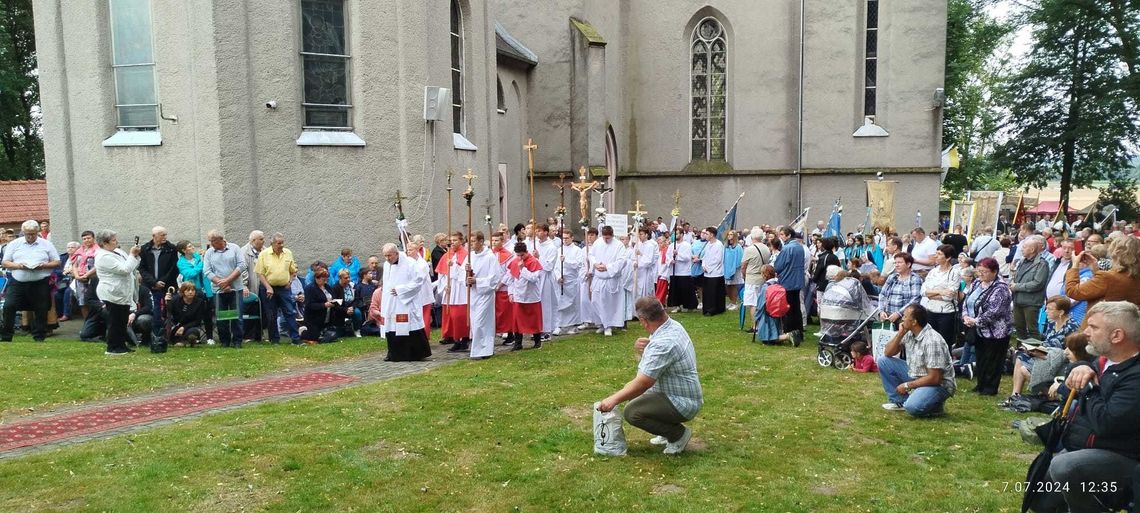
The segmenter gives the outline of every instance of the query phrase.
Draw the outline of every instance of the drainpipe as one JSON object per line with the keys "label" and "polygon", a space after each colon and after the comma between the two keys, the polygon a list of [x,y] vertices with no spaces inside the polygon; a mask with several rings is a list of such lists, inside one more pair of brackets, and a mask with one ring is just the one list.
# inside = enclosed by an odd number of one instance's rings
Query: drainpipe
{"label": "drainpipe", "polygon": [[800,0],[799,41],[799,57],[798,104],[798,122],[796,176],[796,200],[797,204],[795,215],[803,211],[802,200],[802,178],[804,147],[803,129],[804,121],[804,79],[805,57],[805,28],[806,0]]}

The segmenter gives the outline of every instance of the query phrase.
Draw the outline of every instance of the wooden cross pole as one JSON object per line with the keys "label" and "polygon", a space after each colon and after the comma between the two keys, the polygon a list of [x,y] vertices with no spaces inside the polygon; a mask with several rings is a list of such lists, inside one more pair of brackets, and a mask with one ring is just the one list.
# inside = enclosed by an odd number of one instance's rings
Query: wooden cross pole
{"label": "wooden cross pole", "polygon": [[[451,275],[451,263],[455,253],[455,248],[450,243],[447,254],[447,273],[445,276],[447,280],[444,291],[443,314],[445,318],[449,315],[449,311]],[[448,169],[446,176],[447,180],[447,184],[446,188],[447,194],[447,237],[450,241],[452,230],[452,184],[453,170]]]}
{"label": "wooden cross pole", "polygon": [[[676,254],[678,242],[676,228],[675,222],[671,227],[672,251],[671,273],[670,280],[676,273]],[[681,213],[680,204],[682,196],[680,191],[678,188],[673,196],[674,202],[674,207],[670,214],[678,221]]]}
{"label": "wooden cross pole", "polygon": [[566,210],[564,200],[565,188],[567,184],[565,181],[565,173],[560,173],[558,182],[551,185],[559,189],[560,201],[557,212],[559,225],[559,231],[556,238],[557,243],[559,247],[560,261],[560,270],[561,274],[559,279],[560,289],[560,293],[564,295],[564,244],[562,240],[562,231],[564,228],[564,221]]}
{"label": "wooden cross pole", "polygon": [[534,162],[533,155],[538,146],[534,144],[532,139],[528,138],[527,144],[522,147],[528,152],[529,179],[530,185],[530,196],[531,218],[530,217],[532,246],[534,245],[534,236],[536,219],[535,208],[534,179]]}
{"label": "wooden cross pole", "polygon": [[[470,246],[470,243],[473,231],[472,220],[472,200],[474,196],[473,183],[473,179],[477,178],[470,167],[462,178],[467,179],[467,187],[463,194],[467,207],[467,225],[468,229],[467,238]],[[467,313],[469,331],[472,324],[471,299],[471,284],[466,282],[474,276],[471,264],[473,255],[469,245],[469,249],[465,265],[466,270],[465,275]]]}

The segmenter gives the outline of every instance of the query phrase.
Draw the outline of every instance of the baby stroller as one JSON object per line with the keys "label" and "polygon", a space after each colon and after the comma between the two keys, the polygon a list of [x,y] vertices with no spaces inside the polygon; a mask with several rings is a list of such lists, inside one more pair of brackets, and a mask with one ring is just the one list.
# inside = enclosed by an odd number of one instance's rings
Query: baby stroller
{"label": "baby stroller", "polygon": [[819,304],[821,333],[818,347],[817,362],[824,367],[831,366],[841,370],[849,368],[853,360],[850,351],[851,343],[857,340],[870,340],[867,325],[879,312],[878,308],[872,308],[871,303],[859,281],[852,278],[845,278],[830,284],[821,296]]}

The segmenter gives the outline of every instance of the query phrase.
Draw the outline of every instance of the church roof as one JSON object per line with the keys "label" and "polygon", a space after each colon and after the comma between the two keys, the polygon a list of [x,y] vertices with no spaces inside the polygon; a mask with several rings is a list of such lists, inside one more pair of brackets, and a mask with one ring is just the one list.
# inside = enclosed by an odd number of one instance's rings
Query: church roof
{"label": "church roof", "polygon": [[536,66],[538,62],[538,56],[510,34],[500,23],[496,22],[495,24],[496,44],[497,54],[512,59],[530,67]]}
{"label": "church roof", "polygon": [[48,219],[48,200],[46,184],[46,180],[28,180],[24,181],[0,181],[0,198],[4,198],[4,201],[0,201],[0,224],[21,223],[29,219],[41,221]]}

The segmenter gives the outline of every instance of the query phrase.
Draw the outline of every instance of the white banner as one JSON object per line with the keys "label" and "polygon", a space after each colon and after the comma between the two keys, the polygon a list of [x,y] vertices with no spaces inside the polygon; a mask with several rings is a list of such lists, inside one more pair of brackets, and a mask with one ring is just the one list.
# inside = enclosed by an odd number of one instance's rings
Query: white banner
{"label": "white banner", "polygon": [[628,214],[606,214],[605,226],[610,226],[613,230],[615,238],[617,237],[628,234],[629,220]]}

